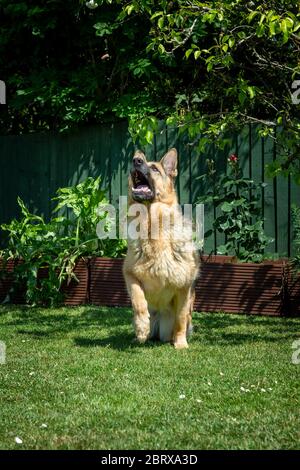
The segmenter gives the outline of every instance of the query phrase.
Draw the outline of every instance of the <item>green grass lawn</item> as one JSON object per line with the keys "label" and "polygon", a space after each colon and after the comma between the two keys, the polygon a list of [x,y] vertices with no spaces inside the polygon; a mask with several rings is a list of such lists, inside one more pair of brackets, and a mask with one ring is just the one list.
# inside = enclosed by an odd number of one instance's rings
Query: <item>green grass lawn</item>
{"label": "green grass lawn", "polygon": [[[6,364],[0,364],[0,449],[257,449],[300,448],[300,365],[292,364],[292,342],[300,337],[300,319],[286,319],[218,314],[195,314],[194,320],[195,330],[188,350],[176,351],[169,344],[151,343],[141,346],[134,343],[130,310],[93,307],[50,309],[16,307],[0,307],[0,340],[6,342],[7,354]],[[16,436],[23,441],[19,444],[15,443]]]}

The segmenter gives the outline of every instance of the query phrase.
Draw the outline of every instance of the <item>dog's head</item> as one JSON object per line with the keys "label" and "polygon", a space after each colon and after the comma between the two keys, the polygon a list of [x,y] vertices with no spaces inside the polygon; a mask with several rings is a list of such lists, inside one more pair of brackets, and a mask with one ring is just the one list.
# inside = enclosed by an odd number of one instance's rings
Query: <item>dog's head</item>
{"label": "dog's head", "polygon": [[141,151],[137,151],[134,155],[129,180],[129,195],[133,200],[141,203],[146,202],[163,202],[169,204],[173,203],[176,198],[174,186],[174,181],[177,174],[177,152],[175,148],[171,148],[159,162],[154,161],[148,162],[145,155]]}

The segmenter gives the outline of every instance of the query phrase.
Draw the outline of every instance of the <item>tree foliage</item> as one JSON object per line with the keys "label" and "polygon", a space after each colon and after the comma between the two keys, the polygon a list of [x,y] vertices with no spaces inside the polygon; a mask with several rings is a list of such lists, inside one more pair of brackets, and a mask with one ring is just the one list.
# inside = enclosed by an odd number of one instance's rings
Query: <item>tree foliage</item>
{"label": "tree foliage", "polygon": [[194,0],[154,1],[93,0],[87,1],[31,0],[27,2],[0,0],[0,49],[1,79],[6,81],[9,104],[1,116],[2,132],[14,133],[48,129],[65,130],[83,123],[95,123],[118,118],[128,118],[133,136],[139,136],[142,142],[151,142],[159,119],[165,119],[170,126],[178,126],[203,152],[207,143],[213,140],[221,143],[226,131],[240,128],[247,123],[260,123],[260,134],[273,137],[278,143],[278,158],[270,168],[270,173],[291,172],[300,183],[299,149],[300,145],[300,115],[297,90],[300,76],[299,54],[300,44],[300,25],[299,2],[295,0],[248,1],[226,0],[203,2]]}

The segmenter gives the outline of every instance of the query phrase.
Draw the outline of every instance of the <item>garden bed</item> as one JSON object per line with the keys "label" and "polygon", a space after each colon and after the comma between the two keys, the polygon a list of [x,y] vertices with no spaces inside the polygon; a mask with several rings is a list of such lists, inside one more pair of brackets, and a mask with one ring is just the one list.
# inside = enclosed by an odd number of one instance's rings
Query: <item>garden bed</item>
{"label": "garden bed", "polygon": [[21,288],[17,290],[12,290],[13,284],[13,271],[15,267],[17,262],[14,260],[9,260],[6,264],[4,272],[3,269],[3,262],[4,261],[0,260],[0,304],[9,301],[15,304],[21,304],[25,303],[24,292]]}
{"label": "garden bed", "polygon": [[[300,315],[300,278],[296,281],[289,275],[288,262],[284,259],[276,261],[267,261],[259,264],[251,263],[236,263],[233,258],[226,256],[203,256],[200,273],[195,285],[196,295],[194,310],[198,311],[213,312],[220,311],[228,313],[240,313],[257,315],[280,316],[293,316]],[[80,259],[74,271],[80,283],[73,279],[68,285],[64,283],[62,290],[65,295],[64,305],[79,305],[89,303],[97,305],[126,307],[130,306],[130,299],[127,292],[122,271],[123,259],[105,258],[96,257],[89,260]],[[6,276],[0,280],[0,303],[6,298],[12,284],[13,263],[8,263]],[[24,294],[20,291],[12,297],[11,302],[16,303],[24,303]]]}
{"label": "garden bed", "polygon": [[102,258],[98,257],[90,260],[90,292],[89,299],[92,304],[107,306],[118,306],[125,307],[131,305],[130,299],[126,287],[122,271],[123,259]]}
{"label": "garden bed", "polygon": [[[78,282],[73,277],[69,283],[65,282],[63,284],[61,290],[64,295],[64,305],[70,305],[68,306],[85,304],[89,302],[89,261],[85,259],[81,258],[77,262],[74,272]],[[16,265],[16,261],[12,260],[9,260],[6,265],[5,272],[2,271],[2,275],[0,277],[0,304],[6,301],[15,304],[25,304],[25,287],[21,286],[17,289],[12,290],[13,284],[13,271]],[[49,273],[46,267],[38,271],[38,279],[45,279]],[[0,260],[0,272],[3,267]]]}
{"label": "garden bed", "polygon": [[[231,257],[225,256],[204,256],[200,274],[195,287],[196,291],[195,310],[209,312],[221,311],[231,313],[240,313],[277,316],[289,314],[286,296],[285,271],[287,264],[287,260],[271,261],[258,264],[252,263],[234,263]],[[97,305],[118,306],[127,306],[131,304],[122,275],[122,259],[95,258],[91,261],[90,302]]]}
{"label": "garden bed", "polygon": [[300,274],[298,274],[298,276],[293,275],[290,271],[289,273],[288,284],[289,288],[288,297],[288,307],[290,315],[291,316],[300,316]]}
{"label": "garden bed", "polygon": [[240,313],[264,315],[287,315],[285,270],[288,262],[284,259],[276,261],[267,261],[259,264],[253,263],[241,263],[233,262],[233,258],[226,256],[215,256],[209,257],[205,256],[203,260],[199,278],[196,283],[196,291],[195,310],[211,312],[216,311],[221,311],[233,313]]}
{"label": "garden bed", "polygon": [[74,270],[74,273],[79,282],[77,282],[74,278],[68,283],[64,282],[61,289],[64,296],[64,305],[72,306],[85,304],[89,302],[89,260],[81,258],[78,261]]}

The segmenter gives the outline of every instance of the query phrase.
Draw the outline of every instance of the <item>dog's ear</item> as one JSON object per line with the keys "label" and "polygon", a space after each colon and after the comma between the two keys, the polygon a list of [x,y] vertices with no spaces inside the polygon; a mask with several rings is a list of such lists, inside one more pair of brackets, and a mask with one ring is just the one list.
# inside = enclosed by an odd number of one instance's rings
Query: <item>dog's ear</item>
{"label": "dog's ear", "polygon": [[136,150],[134,154],[133,158],[138,158],[136,157],[143,159],[145,161],[147,161],[145,154],[140,150]]}
{"label": "dog's ear", "polygon": [[167,152],[161,160],[161,162],[160,162],[164,169],[167,175],[173,178],[177,177],[177,163],[178,159],[177,158],[177,151],[174,147]]}

